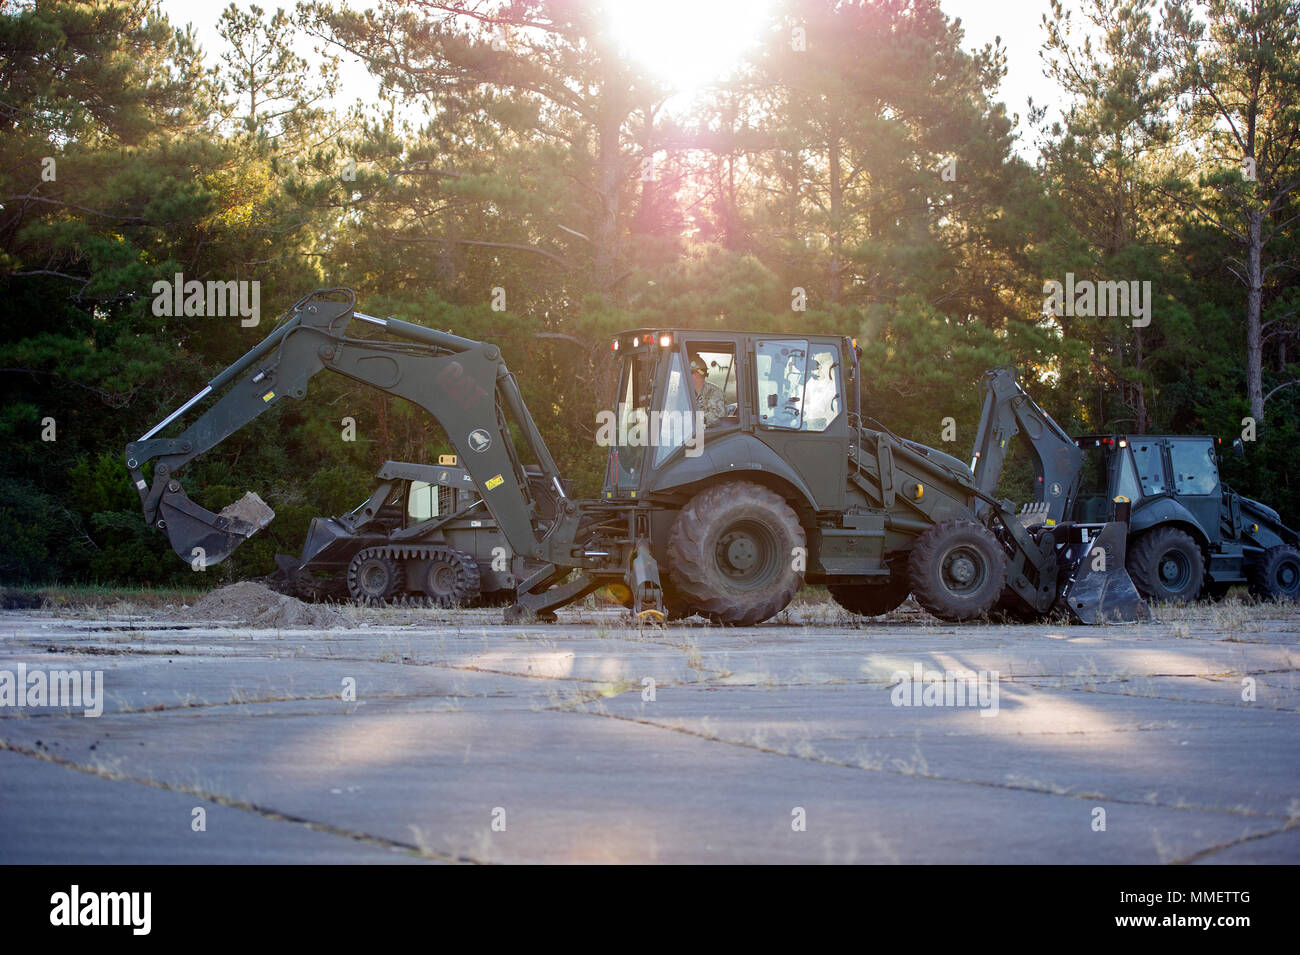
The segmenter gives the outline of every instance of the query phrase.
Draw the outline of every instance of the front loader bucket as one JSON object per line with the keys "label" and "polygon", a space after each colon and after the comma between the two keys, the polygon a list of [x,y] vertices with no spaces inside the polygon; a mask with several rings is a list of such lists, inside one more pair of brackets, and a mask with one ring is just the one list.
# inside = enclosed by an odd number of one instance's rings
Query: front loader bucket
{"label": "front loader bucket", "polygon": [[1068,581],[1062,592],[1061,599],[1073,620],[1085,624],[1146,620],[1150,618],[1149,609],[1133,584],[1125,566],[1128,523],[1120,521],[1107,523],[1090,541],[1072,545],[1067,555],[1073,566],[1067,568]]}
{"label": "front loader bucket", "polygon": [[[329,558],[334,555],[325,552],[338,542],[355,540],[356,535],[335,518],[322,518],[318,517],[311,520],[299,564],[304,567],[314,561]],[[345,554],[343,560],[345,564],[349,555]]]}
{"label": "front loader bucket", "polygon": [[198,570],[224,561],[240,544],[274,519],[274,511],[254,492],[248,492],[244,497],[215,514],[201,507],[179,491],[165,494],[159,503],[158,513],[161,527],[167,534],[174,551]]}

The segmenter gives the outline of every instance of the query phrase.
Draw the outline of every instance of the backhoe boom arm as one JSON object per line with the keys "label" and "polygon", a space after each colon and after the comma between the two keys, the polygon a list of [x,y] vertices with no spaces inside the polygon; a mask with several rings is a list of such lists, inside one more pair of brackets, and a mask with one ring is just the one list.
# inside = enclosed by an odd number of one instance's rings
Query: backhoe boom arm
{"label": "backhoe boom arm", "polygon": [[[217,563],[274,515],[243,505],[213,515],[188,499],[174,475],[185,463],[221,442],[284,398],[304,399],[310,378],[327,369],[419,405],[440,423],[516,556],[542,557],[542,538],[523,468],[513,445],[506,412],[518,426],[535,459],[560,498],[565,497],[557,468],[521,397],[497,347],[395,319],[381,319],[355,312],[351,300],[341,302],[319,293],[302,300],[266,339],[211,381],[204,390],[126,449],[126,464],[139,493],[147,521],[166,531],[175,551],[188,562],[200,556],[207,565]],[[196,403],[230,385],[213,406],[174,439],[154,436]],[[400,340],[350,337],[345,332],[355,318]],[[154,462],[153,485],[144,480],[143,467]]]}
{"label": "backhoe boom arm", "polygon": [[[987,497],[994,497],[1003,470],[1010,440],[1021,433],[1032,454],[1035,471],[1034,501],[1047,505],[1044,518],[1060,524],[1069,517],[1081,479],[1083,455],[1074,442],[1057,424],[1023,389],[1018,382],[1013,367],[1001,366],[985,373],[982,380],[985,395],[976,437],[972,465],[976,488]],[[983,514],[989,505],[978,498],[975,503],[976,514]]]}

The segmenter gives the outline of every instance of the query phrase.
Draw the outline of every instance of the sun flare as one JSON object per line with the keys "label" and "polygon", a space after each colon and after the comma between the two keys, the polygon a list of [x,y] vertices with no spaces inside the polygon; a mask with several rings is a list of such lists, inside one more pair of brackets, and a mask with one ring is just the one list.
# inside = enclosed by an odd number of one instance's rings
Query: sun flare
{"label": "sun flare", "polygon": [[689,93],[727,77],[759,39],[770,18],[772,0],[608,0],[607,11],[614,37],[627,55],[679,93]]}

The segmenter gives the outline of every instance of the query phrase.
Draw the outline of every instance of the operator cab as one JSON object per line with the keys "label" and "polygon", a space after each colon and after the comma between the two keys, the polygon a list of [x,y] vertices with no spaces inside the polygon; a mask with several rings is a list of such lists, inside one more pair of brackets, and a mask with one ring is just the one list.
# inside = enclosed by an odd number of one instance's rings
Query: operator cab
{"label": "operator cab", "polygon": [[[391,489],[373,518],[389,532],[411,527],[452,514],[478,496],[471,490],[460,490],[444,485],[416,479],[403,478],[392,481]],[[372,502],[368,499],[351,512],[355,515]]]}
{"label": "operator cab", "polygon": [[410,480],[407,489],[406,526],[413,526],[453,512],[457,509],[457,497],[459,492],[450,487],[417,480]]}
{"label": "operator cab", "polygon": [[[761,469],[767,454],[738,436],[754,436],[797,473],[796,482],[807,486],[818,507],[837,507],[835,497],[842,497],[849,428],[848,409],[855,392],[857,356],[851,340],[833,336],[671,329],[639,329],[619,334],[611,341],[611,353],[620,363],[615,401],[597,416],[597,442],[609,448],[604,498],[631,498],[708,478],[707,468],[735,470]],[[707,466],[698,463],[706,443],[722,458]]]}
{"label": "operator cab", "polygon": [[1074,439],[1084,456],[1081,482],[1072,517],[1076,522],[1095,523],[1107,521],[1113,498],[1121,495],[1136,504],[1140,499],[1174,495],[1193,509],[1204,501],[1207,511],[1212,503],[1215,514],[1222,494],[1217,462],[1216,439],[1206,436],[1089,435]]}

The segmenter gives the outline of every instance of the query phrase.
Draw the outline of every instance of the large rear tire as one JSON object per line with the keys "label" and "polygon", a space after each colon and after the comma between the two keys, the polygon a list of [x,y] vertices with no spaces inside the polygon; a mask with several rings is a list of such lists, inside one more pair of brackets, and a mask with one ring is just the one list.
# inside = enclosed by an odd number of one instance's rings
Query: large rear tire
{"label": "large rear tire", "polygon": [[794,511],[779,495],[767,488],[751,482],[736,481],[713,486],[697,494],[679,514],[669,536],[668,552],[671,589],[684,606],[717,623],[747,626],[765,621],[784,609],[802,584],[802,573],[795,570],[795,548],[805,548],[807,539]]}
{"label": "large rear tire", "polygon": [[1130,576],[1141,595],[1150,600],[1178,603],[1191,603],[1201,594],[1204,578],[1204,561],[1201,551],[1191,536],[1177,527],[1156,527],[1144,534],[1130,547],[1126,563]]}
{"label": "large rear tire", "polygon": [[1257,597],[1265,600],[1300,599],[1300,551],[1285,544],[1267,549],[1251,571],[1251,593]]}
{"label": "large rear tire", "polygon": [[934,525],[921,534],[911,552],[909,566],[913,597],[924,610],[945,621],[958,622],[977,618],[989,612],[1001,595],[1005,581],[1006,556],[995,536],[984,526],[973,521],[953,520]]}

